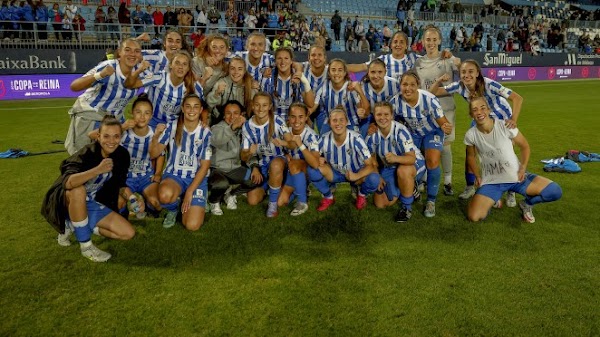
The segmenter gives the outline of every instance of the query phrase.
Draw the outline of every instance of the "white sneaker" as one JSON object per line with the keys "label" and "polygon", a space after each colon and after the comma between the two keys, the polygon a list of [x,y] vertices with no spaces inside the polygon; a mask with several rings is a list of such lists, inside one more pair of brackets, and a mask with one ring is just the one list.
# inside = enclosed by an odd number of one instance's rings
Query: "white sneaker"
{"label": "white sneaker", "polygon": [[425,217],[430,218],[435,217],[436,213],[435,208],[435,202],[431,201],[427,201],[426,206],[424,213]]}
{"label": "white sneaker", "polygon": [[468,186],[467,185],[465,189],[459,196],[459,198],[465,200],[470,198],[475,194],[476,190],[474,186],[472,185]]}
{"label": "white sneaker", "polygon": [[71,222],[67,220],[66,222],[65,220],[65,231],[63,235],[59,233],[57,237],[57,241],[60,246],[66,247],[71,245],[70,237],[73,232],[72,226]]}
{"label": "white sneaker", "polygon": [[237,208],[237,197],[234,195],[226,195],[224,199],[224,200],[226,204],[226,208],[230,210],[236,210]]}
{"label": "white sneaker", "polygon": [[509,207],[516,207],[517,205],[515,192],[507,192],[506,201],[506,206]]}
{"label": "white sneaker", "polygon": [[94,262],[105,262],[111,258],[111,254],[107,252],[101,250],[94,245],[92,243],[92,245],[88,247],[81,250],[81,254],[85,257],[89,259]]}
{"label": "white sneaker", "polygon": [[293,216],[298,216],[304,214],[308,209],[309,208],[307,203],[299,202],[297,202],[294,208],[291,212],[290,215]]}
{"label": "white sneaker", "polygon": [[532,206],[526,204],[524,200],[519,203],[519,207],[521,208],[522,212],[522,217],[525,222],[530,223],[535,223],[535,218],[532,211]]}
{"label": "white sneaker", "polygon": [[210,211],[213,215],[217,215],[218,216],[223,215],[223,212],[220,206],[220,203],[210,203]]}

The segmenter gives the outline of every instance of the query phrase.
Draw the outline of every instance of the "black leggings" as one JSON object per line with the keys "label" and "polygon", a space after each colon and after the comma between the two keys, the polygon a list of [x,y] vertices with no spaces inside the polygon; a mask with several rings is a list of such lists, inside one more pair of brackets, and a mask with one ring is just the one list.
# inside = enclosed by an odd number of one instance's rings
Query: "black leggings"
{"label": "black leggings", "polygon": [[211,174],[208,180],[210,193],[208,199],[209,203],[217,203],[221,202],[225,193],[229,186],[238,184],[241,185],[229,194],[241,194],[252,190],[258,186],[252,182],[249,177],[249,168],[242,166],[227,172],[216,169],[211,169]]}

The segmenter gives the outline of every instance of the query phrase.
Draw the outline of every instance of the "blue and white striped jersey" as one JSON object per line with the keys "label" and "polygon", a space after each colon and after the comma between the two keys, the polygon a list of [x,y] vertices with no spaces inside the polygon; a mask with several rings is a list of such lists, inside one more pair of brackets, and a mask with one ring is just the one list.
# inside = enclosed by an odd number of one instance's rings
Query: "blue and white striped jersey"
{"label": "blue and white striped jersey", "polygon": [[128,178],[140,178],[148,175],[152,175],[154,171],[150,157],[149,150],[152,138],[154,134],[152,127],[149,127],[148,133],[144,136],[140,136],[135,133],[133,129],[129,129],[124,132],[121,141],[121,145],[129,152],[131,160],[128,174]]}
{"label": "blue and white striped jersey", "polygon": [[[484,96],[494,116],[499,119],[510,119],[512,116],[512,109],[507,99],[512,94],[512,90],[503,86],[497,81],[484,77],[485,87]],[[450,94],[458,93],[468,102],[470,102],[470,92],[466,87],[462,87],[459,82],[455,82],[443,87]]]}
{"label": "blue and white striped jersey", "polygon": [[292,83],[292,75],[287,79],[283,79],[279,76],[275,82],[273,78],[262,79],[261,90],[271,94],[275,111],[275,115],[280,117],[287,121],[289,110],[289,106],[294,102],[303,101],[301,93],[305,90],[304,84],[301,83],[297,84]]}
{"label": "blue and white striped jersey", "polygon": [[[79,103],[83,103],[98,111],[103,111],[116,117],[122,120],[124,110],[130,99],[134,97],[137,91],[136,89],[129,89],[124,86],[125,76],[120,69],[118,60],[108,60],[102,62],[92,69],[87,72],[84,76],[93,75],[100,72],[107,66],[111,66],[116,70],[113,74],[93,83],[91,87],[86,90],[78,99]],[[157,80],[149,70],[140,73],[140,77],[144,85]]]}
{"label": "blue and white striped jersey", "polygon": [[157,50],[143,49],[142,52],[143,59],[149,62],[151,66],[150,69],[154,74],[157,74],[168,70],[168,65],[169,61],[166,55],[166,51],[162,50]]}
{"label": "blue and white striped jersey", "polygon": [[359,133],[347,129],[346,138],[344,142],[340,147],[336,144],[333,133],[331,131],[324,134],[319,141],[319,151],[326,161],[335,170],[345,175],[346,172],[351,171],[355,173],[359,171],[364,166],[364,162],[372,156],[365,142]]}
{"label": "blue and white striped jersey", "polygon": [[[254,144],[258,145],[257,153],[259,160],[258,164],[261,166],[268,165],[273,158],[284,156],[284,149],[281,147],[275,146],[269,138],[268,140],[268,133],[270,121],[262,125],[258,125],[254,123],[254,118],[250,118],[243,126],[242,131],[242,150],[248,150]],[[274,131],[271,139],[277,138],[283,140],[285,134],[290,132],[285,122],[282,118],[275,116],[274,121]]]}
{"label": "blue and white striped jersey", "polygon": [[268,53],[263,53],[262,57],[259,63],[256,67],[252,66],[249,60],[249,51],[241,51],[243,52],[238,52],[233,55],[241,57],[245,60],[247,66],[247,70],[249,73],[256,81],[261,82],[262,80],[262,70],[266,68],[273,67],[275,66],[275,60],[274,56]]}
{"label": "blue and white striped jersey", "polygon": [[329,116],[329,112],[339,105],[343,105],[346,110],[349,122],[348,125],[353,127],[359,125],[359,118],[357,114],[357,106],[360,102],[360,96],[354,91],[348,91],[347,87],[350,81],[346,82],[339,91],[335,90],[330,80],[326,80],[315,94],[315,104],[319,104],[320,113]]}
{"label": "blue and white striped jersey", "polygon": [[[310,151],[319,151],[319,138],[316,132],[311,128],[305,125],[304,129],[300,135],[302,142],[307,148]],[[292,150],[288,149],[290,156],[294,159],[300,159],[305,160],[303,153],[297,148]]]}
{"label": "blue and white striped jersey", "polygon": [[416,159],[424,159],[419,149],[415,147],[412,137],[409,131],[405,126],[398,122],[392,122],[389,134],[385,137],[379,130],[375,133],[370,135],[366,138],[366,143],[371,153],[376,154],[386,167],[399,165],[395,163],[388,163],[385,158],[385,155],[390,152],[396,155],[402,155],[413,150],[415,153]]}
{"label": "blue and white striped jersey", "polygon": [[169,123],[177,119],[182,101],[186,93],[185,83],[183,82],[177,86],[172,85],[169,72],[164,72],[160,73],[160,81],[144,89],[153,105],[153,119],[156,119],[160,123]]}
{"label": "blue and white striped jersey", "polygon": [[98,175],[97,177],[86,182],[84,186],[86,191],[87,196],[86,197],[86,201],[94,200],[97,193],[101,188],[112,176],[112,172],[108,172]]}
{"label": "blue and white striped jersey", "polygon": [[175,138],[178,120],[169,124],[159,139],[159,144],[168,145],[169,150],[169,154],[166,165],[165,172],[183,178],[194,178],[200,166],[202,160],[211,160],[212,152],[210,145],[211,133],[210,128],[204,127],[200,122],[195,129],[190,132],[183,126],[181,141],[181,145],[177,145]]}
{"label": "blue and white striped jersey", "polygon": [[[407,53],[403,58],[399,60],[393,57],[391,53],[389,54],[379,55],[378,59],[382,60],[386,65],[387,70],[386,75],[400,81],[401,76],[407,71],[413,68],[417,59],[420,56],[415,53]],[[365,63],[368,65],[370,62]]]}
{"label": "blue and white striped jersey", "polygon": [[327,77],[328,69],[328,65],[326,65],[324,70],[321,76],[315,76],[312,72],[310,62],[306,61],[302,63],[303,69],[303,73],[304,75],[308,80],[312,89],[315,91],[319,88],[326,79]]}
{"label": "blue and white striped jersey", "polygon": [[444,116],[444,115],[441,105],[437,97],[429,92],[419,89],[418,90],[418,100],[416,105],[412,107],[402,99],[400,95],[395,96],[390,102],[395,108],[395,119],[401,121],[407,126],[411,133],[418,134],[423,136],[440,127],[435,120]]}
{"label": "blue and white striped jersey", "polygon": [[375,103],[384,101],[388,101],[394,96],[400,92],[400,83],[396,80],[388,76],[384,77],[384,84],[381,90],[377,91],[372,87],[371,83],[361,82],[362,87],[366,97],[369,102],[371,109],[371,113],[375,112],[373,111]]}

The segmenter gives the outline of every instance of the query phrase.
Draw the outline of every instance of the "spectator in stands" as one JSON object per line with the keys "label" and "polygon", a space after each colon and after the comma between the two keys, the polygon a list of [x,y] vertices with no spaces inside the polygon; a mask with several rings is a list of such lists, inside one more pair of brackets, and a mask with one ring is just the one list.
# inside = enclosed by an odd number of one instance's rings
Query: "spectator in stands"
{"label": "spectator in stands", "polygon": [[160,50],[162,50],[163,46],[162,38],[161,38],[160,34],[155,34],[154,38],[151,41],[151,49]]}
{"label": "spectator in stands", "polygon": [[131,14],[131,22],[133,27],[134,35],[136,36],[142,33],[144,28],[143,23],[144,25],[143,18],[144,14],[142,10],[140,5],[136,5],[135,9]]}
{"label": "spectator in stands", "polygon": [[498,47],[497,51],[500,52],[505,50],[506,41],[505,40],[506,36],[505,35],[505,31],[501,28],[500,28],[496,37],[496,42]]}
{"label": "spectator in stands", "polygon": [[11,38],[19,38],[19,36],[20,24],[19,26],[20,16],[19,14],[20,10],[18,6],[17,8],[17,1],[15,0],[11,0],[10,5],[8,11],[9,20],[11,21]]}
{"label": "spectator in stands", "polygon": [[96,37],[98,41],[104,41],[106,38],[106,33],[105,33],[107,29],[106,25],[107,19],[106,14],[103,9],[99,4],[95,12],[94,18],[95,16],[94,23],[94,29],[96,32]]}
{"label": "spectator in stands", "polygon": [[33,40],[34,36],[33,35],[33,22],[35,21],[34,17],[34,13],[31,5],[33,0],[29,0],[20,2],[20,7],[21,21],[24,21],[21,23],[22,33],[22,38],[28,40]]}
{"label": "spectator in stands", "polygon": [[39,0],[34,6],[35,19],[37,23],[38,38],[43,41],[47,40],[48,37],[47,32],[47,23],[49,18],[48,15],[48,9],[43,2],[43,0]]}
{"label": "spectator in stands", "polygon": [[[59,4],[54,2],[53,6],[48,12],[49,19],[52,21],[53,31],[54,29],[55,38],[57,41],[59,40],[60,32],[62,29],[62,14],[59,8]],[[5,26],[6,28],[6,23]],[[6,34],[5,37],[6,39]]]}
{"label": "spectator in stands", "polygon": [[404,0],[399,0],[397,5],[396,16],[398,25],[399,23],[400,29],[403,29],[405,22],[406,19],[405,2]]}
{"label": "spectator in stands", "polygon": [[73,24],[73,29],[75,32],[77,41],[81,42],[83,37],[83,32],[85,32],[85,25],[86,21],[80,14],[76,14],[74,20],[73,18],[72,26]]}
{"label": "spectator in stands", "polygon": [[271,10],[268,16],[268,21],[267,26],[269,29],[266,33],[266,35],[270,36],[274,36],[276,32],[279,27],[279,17],[275,12],[274,10]]}
{"label": "spectator in stands", "polygon": [[197,8],[196,26],[201,30],[202,30],[202,33],[205,33],[208,21],[206,10],[206,6],[202,6],[198,11],[198,5]]}
{"label": "spectator in stands", "polygon": [[483,47],[479,38],[474,36],[476,35],[474,33],[473,35],[473,42],[471,47],[471,51],[475,52],[479,52],[483,51]]}
{"label": "spectator in stands", "polygon": [[107,25],[107,34],[110,34],[110,39],[113,40],[118,41],[120,38],[120,34],[118,14],[114,7],[113,6],[109,6],[107,12],[107,17],[106,21]]}
{"label": "spectator in stands", "polygon": [[365,28],[362,22],[363,21],[358,21],[354,29],[354,34],[357,41],[363,40],[362,39],[362,37],[364,37],[366,33]]}
{"label": "spectator in stands", "polygon": [[591,39],[589,34],[588,31],[584,31],[584,32],[578,39],[578,49],[580,53],[585,51],[585,49],[586,45],[590,45],[590,43]]}
{"label": "spectator in stands", "polygon": [[164,23],[164,16],[162,12],[160,11],[158,7],[157,7],[152,14],[154,29],[155,34],[161,34],[162,32],[163,27]]}
{"label": "spectator in stands", "polygon": [[77,13],[78,13],[78,7],[74,5],[73,6],[72,0],[67,0],[67,4],[63,9],[62,13],[67,15],[70,21],[72,21]]}
{"label": "spectator in stands", "polygon": [[250,33],[254,32],[255,29],[258,23],[258,19],[255,12],[254,7],[251,7],[249,11],[244,20],[244,22]]}
{"label": "spectator in stands", "polygon": [[[208,29],[210,33],[215,33],[218,28],[218,24],[221,18],[221,15],[214,5],[211,5],[207,15],[207,17],[209,25]],[[215,30],[214,32],[212,31]]]}
{"label": "spectator in stands", "polygon": [[118,14],[118,19],[121,30],[121,40],[125,39],[130,37],[131,25],[131,14],[129,10],[126,6],[126,2],[122,2],[119,7]]}
{"label": "spectator in stands", "polygon": [[68,41],[72,40],[72,28],[71,21],[66,13],[64,13],[63,16],[62,22],[61,33],[63,40]]}
{"label": "spectator in stands", "polygon": [[360,40],[358,43],[358,45],[357,52],[362,53],[369,53],[371,49],[370,45],[365,35],[361,36],[360,35]]}
{"label": "spectator in stands", "polygon": [[176,28],[178,23],[177,19],[177,15],[172,11],[170,6],[167,6],[164,14],[163,17],[165,28],[165,30],[170,30],[168,29]]}
{"label": "spectator in stands", "polygon": [[460,49],[464,41],[465,37],[464,38],[462,27],[459,27],[459,29],[456,29],[455,32],[455,38],[453,41],[453,50],[454,52],[458,52]]}
{"label": "spectator in stands", "polygon": [[153,9],[151,5],[147,5],[145,10],[143,10],[143,20],[145,27],[152,27],[153,25],[153,19],[152,14],[154,10]]}
{"label": "spectator in stands", "polygon": [[198,48],[200,44],[206,37],[206,35],[204,35],[204,29],[199,27],[197,27],[195,32],[190,35],[190,37],[193,43],[194,48]]}
{"label": "spectator in stands", "polygon": [[193,16],[190,10],[187,10],[183,8],[181,8],[177,17],[178,21],[179,29],[185,37],[190,30],[191,25],[192,27]]}
{"label": "spectator in stands", "polygon": [[0,7],[0,21],[4,21],[0,23],[0,28],[1,28],[0,32],[2,32],[2,38],[9,40],[10,40],[9,34],[11,30],[10,19],[10,14],[7,0],[3,0]]}
{"label": "spectator in stands", "polygon": [[383,44],[385,45],[389,45],[390,40],[393,34],[392,30],[389,28],[387,24],[384,24],[382,32],[383,38]]}
{"label": "spectator in stands", "polygon": [[340,35],[342,20],[341,16],[339,14],[339,10],[335,10],[335,12],[331,20],[331,27],[334,32],[334,36],[336,41],[340,41]]}

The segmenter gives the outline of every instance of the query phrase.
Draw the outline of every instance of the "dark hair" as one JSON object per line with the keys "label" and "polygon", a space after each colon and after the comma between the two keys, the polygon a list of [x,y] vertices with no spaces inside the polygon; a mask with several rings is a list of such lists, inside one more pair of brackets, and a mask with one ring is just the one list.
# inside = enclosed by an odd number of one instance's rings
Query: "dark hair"
{"label": "dark hair", "polygon": [[[470,92],[470,100],[474,97],[479,96],[483,97],[485,93],[485,81],[484,79],[482,70],[478,62],[472,59],[468,59],[464,61],[461,64],[460,68],[462,68],[467,63],[471,64],[475,66],[478,72],[478,75],[476,79],[475,87],[473,92]],[[462,80],[458,83],[462,88],[466,88]]]}
{"label": "dark hair", "polygon": [[298,101],[297,102],[293,102],[289,107],[289,112],[291,112],[292,108],[300,108],[303,110],[307,117],[308,117],[309,111],[308,113],[308,108],[306,104],[302,102]]}
{"label": "dark hair", "polygon": [[219,111],[222,116],[224,116],[225,110],[226,107],[230,105],[234,105],[238,107],[239,108],[241,113],[243,114],[246,112],[246,108],[237,100],[228,100],[223,105],[219,107],[221,111]]}
{"label": "dark hair", "polygon": [[99,127],[98,132],[100,134],[103,127],[114,126],[118,126],[121,134],[122,132],[122,126],[119,120],[117,120],[115,116],[111,115],[105,115],[102,120]]}
{"label": "dark hair", "polygon": [[151,109],[153,109],[153,105],[148,96],[146,93],[142,93],[135,99],[132,105],[132,113],[138,104],[144,103],[148,103],[151,107]]}
{"label": "dark hair", "polygon": [[350,78],[346,61],[342,60],[344,59],[337,58],[333,58],[328,64],[327,80],[331,80],[331,78],[329,72],[331,68],[331,64],[335,62],[338,62],[342,64],[345,72],[346,72],[345,80],[349,82]]}
{"label": "dark hair", "polygon": [[410,69],[402,74],[400,80],[400,84],[406,76],[411,76],[415,78],[417,82],[417,85],[420,86],[421,81],[419,76],[415,70],[414,69]]}
{"label": "dark hair", "polygon": [[362,80],[364,83],[370,83],[369,72],[370,68],[375,64],[380,65],[384,68],[384,71],[387,71],[386,65],[384,61],[380,59],[376,58],[370,62],[368,66],[367,71],[363,77]]}
{"label": "dark hair", "polygon": [[333,108],[333,109],[329,111],[329,119],[333,113],[337,113],[340,112],[343,114],[347,121],[349,120],[346,110],[343,105],[338,105]]}
{"label": "dark hair", "polygon": [[208,106],[206,102],[195,93],[191,93],[186,95],[183,99],[180,108],[181,110],[179,114],[175,137],[176,144],[179,146],[181,145],[181,140],[183,132],[184,120],[183,106],[187,100],[192,98],[196,98],[200,101],[202,109],[199,122],[207,126],[208,118]]}
{"label": "dark hair", "polygon": [[[271,80],[269,91],[271,95],[275,98],[280,98],[280,93],[276,89],[278,76],[279,76],[277,67],[274,67],[272,71]],[[292,87],[291,94],[291,100],[296,101],[301,95],[300,88],[298,84],[292,82],[291,87]],[[287,52],[290,56],[292,62],[294,61],[294,57],[293,50],[288,47],[280,47],[275,53],[275,57],[282,52]],[[290,67],[290,74],[293,75],[294,70]]]}
{"label": "dark hair", "polygon": [[[165,33],[164,37],[165,37],[164,41],[166,42],[167,36],[172,33],[175,33],[179,35],[181,39],[182,48],[180,49],[187,51],[189,51],[189,47],[186,39],[180,31],[175,29],[168,29]],[[163,45],[163,50],[166,50],[166,43],[163,44]]]}

